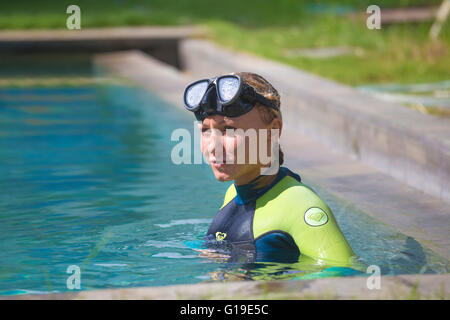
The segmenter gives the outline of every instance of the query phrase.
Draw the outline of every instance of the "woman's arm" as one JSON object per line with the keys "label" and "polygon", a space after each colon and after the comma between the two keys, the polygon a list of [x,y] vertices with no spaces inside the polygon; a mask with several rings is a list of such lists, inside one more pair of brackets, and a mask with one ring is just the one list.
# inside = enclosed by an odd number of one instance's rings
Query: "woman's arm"
{"label": "woman's arm", "polygon": [[[314,191],[305,185],[302,184],[294,186],[288,187],[273,200],[266,203],[256,210],[253,224],[255,239],[261,238],[262,235],[274,233],[278,230],[281,234],[285,234],[289,235],[292,241],[288,237],[284,237],[285,242],[294,242],[300,253],[300,258],[305,255],[318,260],[322,260],[327,264],[339,266],[345,266],[349,265],[354,255],[353,251],[341,231],[331,210]],[[281,236],[277,237],[282,240]]]}

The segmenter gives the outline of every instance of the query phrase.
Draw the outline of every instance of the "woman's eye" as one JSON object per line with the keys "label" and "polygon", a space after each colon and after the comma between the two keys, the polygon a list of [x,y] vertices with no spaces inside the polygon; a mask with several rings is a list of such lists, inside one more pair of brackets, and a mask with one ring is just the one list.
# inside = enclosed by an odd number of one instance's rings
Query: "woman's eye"
{"label": "woman's eye", "polygon": [[224,135],[227,134],[227,130],[232,130],[231,134],[232,133],[237,129],[235,127],[227,126],[220,129],[210,129],[206,127],[205,128],[201,128],[201,133],[203,134],[207,134],[213,132],[213,131],[217,133],[215,134],[220,134]]}

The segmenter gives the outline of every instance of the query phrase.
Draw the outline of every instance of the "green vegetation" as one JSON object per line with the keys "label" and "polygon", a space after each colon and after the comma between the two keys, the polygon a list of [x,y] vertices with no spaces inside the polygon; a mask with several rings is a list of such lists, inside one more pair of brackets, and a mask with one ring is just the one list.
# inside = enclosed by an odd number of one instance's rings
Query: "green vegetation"
{"label": "green vegetation", "polygon": [[[277,60],[340,82],[355,85],[370,83],[411,83],[439,81],[449,79],[450,69],[449,34],[447,29],[445,41],[433,42],[427,39],[429,24],[425,23],[413,26],[399,25],[379,30],[368,30],[365,26],[365,21],[359,24],[334,17],[325,17],[317,18],[314,24],[305,24],[289,27],[269,27],[253,29],[247,29],[231,23],[216,22],[209,25],[212,32],[212,37],[215,41],[238,50],[243,50]],[[353,52],[348,54],[325,58],[312,58],[298,55],[294,56],[289,55],[289,50],[300,48],[319,48],[322,47],[349,47]]]}
{"label": "green vegetation", "polygon": [[[450,30],[448,23],[443,27],[439,41],[433,42],[427,37],[432,22],[402,24],[383,26],[381,30],[367,30],[365,19],[365,9],[373,2],[366,0],[345,0],[341,1],[255,0],[240,1],[236,0],[219,1],[201,0],[135,0],[121,1],[99,0],[55,1],[43,0],[37,1],[23,0],[15,2],[4,1],[0,3],[0,29],[65,28],[67,5],[76,4],[81,7],[82,28],[113,26],[146,25],[175,25],[196,24],[206,27],[209,37],[220,44],[233,48],[280,61],[340,82],[352,85],[393,82],[400,83],[415,83],[448,80],[450,72]],[[298,50],[304,48],[328,48],[331,47],[346,48],[347,53],[331,57],[315,58],[297,54]],[[440,5],[440,0],[386,0],[376,2],[381,8],[428,5]],[[361,13],[361,19],[349,19],[348,13]]]}

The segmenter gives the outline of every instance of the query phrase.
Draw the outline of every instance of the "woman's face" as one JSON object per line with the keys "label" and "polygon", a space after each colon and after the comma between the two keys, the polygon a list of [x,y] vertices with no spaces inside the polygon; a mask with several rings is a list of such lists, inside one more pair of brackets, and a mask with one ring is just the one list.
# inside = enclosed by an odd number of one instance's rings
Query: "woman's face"
{"label": "woman's face", "polygon": [[[200,123],[201,137],[201,146],[202,152],[210,165],[217,180],[222,181],[229,181],[234,180],[236,185],[246,184],[261,174],[261,167],[268,166],[266,161],[261,161],[259,149],[260,144],[259,139],[266,139],[266,155],[271,156],[270,150],[271,144],[271,134],[270,129],[279,129],[280,135],[282,123],[277,117],[269,124],[264,123],[256,106],[249,112],[241,116],[232,118],[219,115],[213,115],[206,117],[201,125]],[[243,133],[250,133],[247,135],[239,134],[238,129],[242,129]],[[267,135],[261,135],[262,129],[266,129]],[[235,134],[227,133],[227,129]],[[249,137],[252,133],[254,138]]]}

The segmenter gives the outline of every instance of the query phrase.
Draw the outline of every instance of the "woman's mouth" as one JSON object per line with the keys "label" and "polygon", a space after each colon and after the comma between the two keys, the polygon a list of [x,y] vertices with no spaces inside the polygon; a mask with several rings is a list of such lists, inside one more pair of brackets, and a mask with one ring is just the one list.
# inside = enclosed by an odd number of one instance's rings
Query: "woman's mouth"
{"label": "woman's mouth", "polygon": [[220,162],[212,161],[211,164],[213,167],[218,169],[223,167],[227,164]]}
{"label": "woman's mouth", "polygon": [[226,165],[233,164],[233,160],[232,158],[224,157],[226,158],[222,160],[219,158],[217,158],[213,156],[209,158],[209,161],[208,161],[213,168],[218,168],[216,169],[224,168]]}

